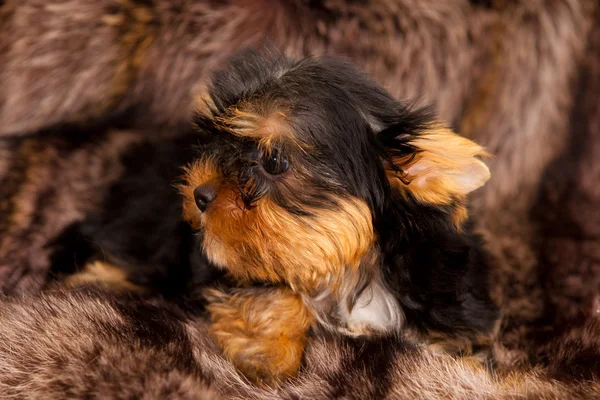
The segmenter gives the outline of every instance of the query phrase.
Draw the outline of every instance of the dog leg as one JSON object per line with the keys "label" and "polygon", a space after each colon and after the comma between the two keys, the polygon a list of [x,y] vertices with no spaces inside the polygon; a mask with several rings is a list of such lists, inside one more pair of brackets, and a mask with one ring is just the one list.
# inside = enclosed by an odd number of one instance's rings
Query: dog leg
{"label": "dog leg", "polygon": [[71,288],[75,288],[88,285],[94,285],[102,287],[112,292],[120,294],[131,292],[141,294],[145,293],[146,289],[130,282],[127,277],[127,273],[121,268],[109,263],[101,261],[95,261],[86,265],[82,271],[69,276],[62,281],[62,285]]}
{"label": "dog leg", "polygon": [[210,313],[213,324],[210,331],[213,338],[223,351],[225,356],[248,378],[260,385],[272,387],[295,375],[300,366],[307,332],[312,322],[312,318],[299,296],[287,288],[249,288],[236,290],[231,293],[226,293],[216,289],[208,289],[204,291],[204,296],[209,302],[207,309]]}

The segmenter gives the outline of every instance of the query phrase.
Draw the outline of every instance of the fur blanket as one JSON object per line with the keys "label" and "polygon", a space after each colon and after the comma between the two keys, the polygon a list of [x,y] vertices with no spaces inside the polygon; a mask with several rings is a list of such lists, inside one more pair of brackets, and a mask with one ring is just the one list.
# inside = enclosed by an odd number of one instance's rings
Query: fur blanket
{"label": "fur blanket", "polygon": [[[495,259],[493,294],[503,313],[494,347],[494,375],[463,360],[431,354],[428,350],[388,339],[365,344],[338,338],[315,338],[307,350],[306,369],[276,395],[282,398],[397,398],[528,397],[533,398],[600,397],[600,188],[600,108],[600,7],[595,0],[522,0],[474,1],[459,0],[289,1],[95,0],[0,0],[0,167],[0,286],[6,295],[37,293],[47,282],[58,251],[53,244],[70,226],[94,211],[123,172],[123,156],[132,144],[167,138],[189,119],[192,92],[236,49],[268,41],[292,55],[332,53],[347,56],[387,87],[395,96],[433,103],[441,118],[451,122],[458,131],[486,146],[494,155],[491,182],[473,198],[473,213]],[[276,394],[248,386],[222,361],[205,338],[205,322],[178,310],[171,326],[193,351],[185,370],[172,363],[173,377],[163,370],[149,371],[154,359],[178,358],[168,349],[154,357],[142,344],[130,351],[136,361],[120,369],[136,376],[158,376],[156,385],[149,378],[140,383],[139,391],[185,387],[190,398],[207,389],[213,396],[271,398]],[[27,393],[32,378],[29,366],[40,363],[35,346],[16,347],[22,338],[40,338],[39,325],[58,309],[77,315],[89,313],[67,295],[50,295],[36,300],[10,300],[0,314],[0,384]],[[137,321],[131,318],[117,327],[103,326],[119,354],[126,353],[130,336],[118,334],[118,328]],[[92,368],[89,377],[72,368],[79,381],[88,384],[105,372]],[[82,301],[118,314],[112,300]],[[63,350],[68,336],[48,337],[50,346]],[[81,356],[61,357],[65,364],[81,362]],[[97,332],[96,325],[81,324],[82,332]],[[116,387],[124,388],[125,374],[116,376]],[[17,325],[28,309],[32,319]]]}

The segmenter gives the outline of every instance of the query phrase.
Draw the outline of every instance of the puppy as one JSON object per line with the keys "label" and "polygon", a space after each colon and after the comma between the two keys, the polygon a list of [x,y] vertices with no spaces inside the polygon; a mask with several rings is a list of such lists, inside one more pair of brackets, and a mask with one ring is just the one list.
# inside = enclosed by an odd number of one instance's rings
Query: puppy
{"label": "puppy", "polygon": [[467,195],[489,180],[489,170],[480,159],[488,154],[480,146],[452,132],[424,109],[416,110],[398,101],[361,72],[342,60],[331,58],[292,60],[273,54],[246,51],[233,59],[228,69],[217,74],[197,98],[196,126],[207,137],[199,158],[185,169],[183,216],[200,234],[201,247],[211,263],[225,270],[238,287],[229,290],[214,288],[204,292],[213,323],[211,333],[226,355],[248,377],[271,385],[295,374],[300,365],[307,331],[312,328],[336,331],[355,337],[399,333],[430,343],[442,343],[464,353],[486,344],[499,314],[488,296],[488,261],[477,236],[472,233],[467,218]]}

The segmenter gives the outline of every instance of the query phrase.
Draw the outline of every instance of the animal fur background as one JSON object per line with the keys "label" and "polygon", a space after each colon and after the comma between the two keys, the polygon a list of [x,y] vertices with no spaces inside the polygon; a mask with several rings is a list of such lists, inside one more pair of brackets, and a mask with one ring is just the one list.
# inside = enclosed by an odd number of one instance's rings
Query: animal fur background
{"label": "animal fur background", "polygon": [[[434,103],[441,118],[452,122],[458,131],[484,145],[496,157],[491,161],[492,180],[473,198],[474,213],[496,259],[493,295],[504,313],[495,348],[497,380],[467,368],[461,361],[433,358],[421,348],[393,350],[387,370],[394,379],[365,381],[366,376],[374,376],[385,342],[379,350],[333,339],[318,339],[307,352],[307,373],[283,391],[289,398],[298,387],[322,388],[324,398],[359,393],[354,387],[386,387],[385,393],[410,396],[400,387],[410,381],[410,388],[429,388],[442,397],[449,393],[462,397],[465,386],[482,395],[510,396],[516,393],[561,398],[560,389],[574,395],[600,396],[600,326],[600,106],[600,7],[595,0],[512,0],[466,1],[458,0],[288,1],[278,0],[210,2],[206,1],[8,0],[0,3],[0,164],[0,286],[6,295],[37,292],[50,277],[47,269],[58,250],[51,245],[71,225],[95,209],[126,168],[122,161],[133,144],[169,139],[175,128],[187,123],[193,90],[238,47],[260,44],[265,38],[292,55],[329,53],[348,56],[400,98],[415,98]],[[229,382],[238,378],[229,368],[210,364],[219,358],[215,354],[194,359],[209,385],[217,385],[217,394],[230,389]],[[341,363],[323,364],[323,353]],[[347,382],[340,387],[325,385],[326,380]],[[431,376],[448,376],[447,382],[429,381]],[[198,333],[203,336],[203,322],[197,322]],[[84,129],[65,129],[70,124]]]}

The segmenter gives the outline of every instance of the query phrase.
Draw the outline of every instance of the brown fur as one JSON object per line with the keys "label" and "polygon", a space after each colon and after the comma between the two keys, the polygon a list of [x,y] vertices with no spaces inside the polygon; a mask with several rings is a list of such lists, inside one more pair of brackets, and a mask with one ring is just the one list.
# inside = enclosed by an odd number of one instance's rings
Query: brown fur
{"label": "brown fur", "polygon": [[53,250],[48,244],[69,225],[80,220],[100,206],[103,195],[113,181],[118,178],[123,168],[118,161],[119,153],[141,140],[142,136],[134,132],[122,131],[98,131],[97,141],[85,143],[70,142],[68,136],[55,137],[35,137],[15,142],[7,140],[0,142],[0,152],[6,155],[0,164],[0,277],[2,292],[29,293],[37,291],[48,279],[48,271]]}
{"label": "brown fur", "polygon": [[[4,34],[0,44],[0,59],[7,67],[1,69],[6,82],[0,102],[3,113],[0,123],[3,134],[29,132],[59,121],[81,121],[96,115],[112,86],[114,71],[125,56],[119,50],[122,31],[140,32],[137,26],[144,25],[149,32],[135,35],[152,38],[134,72],[127,93],[123,94],[115,111],[136,105],[142,118],[136,125],[185,122],[194,106],[190,100],[195,86],[204,82],[212,69],[223,64],[230,54],[241,46],[255,44],[265,38],[273,39],[276,45],[293,54],[320,54],[325,52],[346,55],[402,99],[422,95],[423,102],[434,102],[442,120],[456,121],[462,132],[475,139],[496,155],[492,167],[493,180],[478,196],[490,205],[475,201],[480,212],[501,207],[527,209],[535,195],[535,183],[522,185],[521,180],[539,181],[543,169],[563,147],[567,133],[563,123],[570,101],[569,83],[576,73],[575,66],[582,56],[586,33],[590,28],[595,2],[583,0],[521,1],[499,2],[484,6],[460,0],[445,2],[429,1],[423,2],[380,0],[366,7],[341,1],[328,2],[326,7],[317,2],[312,9],[301,2],[280,2],[273,0],[255,2],[233,1],[218,3],[198,3],[191,1],[159,1],[149,8],[136,3],[144,23],[139,22],[133,17],[123,17],[123,27],[102,23],[116,14],[138,15],[130,7],[115,1],[79,2],[74,0],[59,7],[41,7],[42,2],[5,2],[0,13],[3,26],[22,41],[16,42]],[[510,228],[492,216],[486,217],[486,229],[508,241],[517,234],[524,248],[519,263],[528,263],[529,234],[517,226],[526,216],[522,211]],[[93,49],[94,66],[70,60],[76,51],[66,44]],[[98,21],[81,25],[66,23],[74,14],[59,12],[78,4],[80,21]],[[44,39],[58,34],[77,39],[60,46],[47,45]],[[47,64],[31,63],[39,46],[50,51]],[[40,81],[24,78],[38,73],[47,77],[43,86],[26,85]],[[77,111],[89,103],[91,112]],[[537,153],[522,155],[526,148]],[[66,100],[77,99],[78,107]],[[545,77],[552,77],[552,83],[546,84]],[[37,21],[54,21],[48,25]],[[543,115],[539,122],[531,119]]]}
{"label": "brown fur", "polygon": [[[208,337],[208,322],[200,315],[185,312],[162,302],[131,299],[117,300],[95,291],[68,292],[56,290],[38,296],[4,301],[0,308],[0,383],[0,397],[5,398],[79,398],[89,396],[120,398],[284,399],[293,398],[332,399],[461,399],[474,397],[492,399],[585,399],[600,396],[600,384],[584,380],[589,376],[569,380],[542,369],[518,370],[505,374],[490,375],[486,368],[469,360],[433,353],[423,347],[407,345],[393,338],[364,341],[325,335],[309,340],[306,352],[306,367],[301,370],[298,377],[282,385],[279,389],[259,388],[247,382],[224,360]],[[572,343],[564,342],[555,352],[564,353],[560,360],[575,360],[578,354],[598,357],[599,324],[589,326],[584,338],[588,347],[596,345],[594,353],[579,352],[576,337]],[[559,371],[570,371],[560,366]]]}
{"label": "brown fur", "polygon": [[[306,292],[316,291],[325,283],[327,287],[334,287],[340,284],[347,269],[356,270],[374,242],[374,236],[370,213],[366,205],[358,200],[339,199],[340,211],[314,210],[314,216],[300,218],[291,216],[279,206],[266,199],[261,199],[253,212],[246,212],[241,203],[238,192],[219,179],[210,160],[200,160],[187,169],[186,182],[181,188],[184,198],[184,216],[195,229],[203,228],[204,236],[203,247],[209,259],[217,265],[225,268],[237,280],[254,280],[273,283],[285,282],[293,287]],[[193,190],[198,186],[213,181],[219,188],[216,199],[207,213],[200,213],[195,204]],[[337,218],[340,212],[346,213],[347,218]]]}
{"label": "brown fur", "polygon": [[479,158],[490,156],[482,147],[444,127],[442,123],[437,123],[415,140],[410,143],[420,151],[417,155],[406,160],[395,160],[395,167],[402,170],[389,170],[387,173],[391,183],[402,191],[409,191],[416,200],[427,204],[453,206],[457,207],[455,215],[455,225],[460,226],[468,216],[465,207],[467,194],[482,186],[491,177],[488,168]]}
{"label": "brown fur", "polygon": [[263,384],[276,386],[288,378],[296,375],[301,363],[308,328],[312,323],[312,317],[304,305],[300,296],[285,287],[269,290],[250,288],[248,289],[239,289],[230,294],[214,289],[206,289],[204,296],[209,302],[208,309],[213,323],[209,331],[216,342],[223,350],[225,357],[232,361],[233,365],[252,381]]}
{"label": "brown fur", "polygon": [[[576,91],[578,107],[571,114],[571,136],[568,150],[550,166],[545,175],[545,181],[540,190],[535,216],[541,221],[541,229],[546,233],[539,249],[540,257],[548,272],[542,279],[549,306],[548,314],[554,314],[558,323],[571,323],[587,318],[591,315],[600,316],[598,309],[600,298],[600,228],[600,191],[597,183],[600,179],[600,134],[600,112],[597,107],[600,88],[600,29],[596,28],[590,37],[587,52],[587,62],[582,65],[582,71]],[[600,22],[600,13],[596,13],[596,27]]]}
{"label": "brown fur", "polygon": [[[190,117],[192,88],[241,45],[253,44],[268,36],[290,54],[331,53],[348,56],[401,99],[423,95],[423,102],[433,102],[442,119],[453,121],[460,131],[495,153],[491,166],[492,178],[472,204],[497,261],[493,292],[504,313],[494,352],[499,369],[510,375],[498,388],[496,379],[464,367],[460,360],[432,361],[417,350],[397,355],[395,397],[416,398],[415,390],[432,398],[470,397],[479,392],[483,397],[586,398],[597,396],[597,386],[549,380],[538,356],[539,338],[553,337],[549,350],[568,338],[559,323],[581,332],[598,317],[597,169],[598,95],[598,5],[594,0],[476,1],[375,1],[368,8],[359,3],[331,1],[324,8],[320,3],[282,2],[274,0],[217,2],[157,1],[148,9],[152,19],[146,26],[153,41],[143,48],[139,66],[130,69],[128,89],[117,99],[106,100],[123,89],[113,90],[117,66],[126,62],[118,27],[105,18],[114,13],[116,1],[7,1],[0,8],[0,135],[31,133],[58,122],[88,120],[104,113],[104,105],[115,103],[112,113],[134,106],[140,112],[132,124],[178,123]],[[118,174],[120,165],[113,159],[122,147],[93,143],[41,161],[3,141],[0,145],[0,278],[4,293],[34,293],[45,282],[50,251],[44,246],[62,229],[96,201],[103,185],[95,183]],[[287,393],[326,397],[340,388],[335,382],[341,375],[357,398],[367,398],[375,384],[360,373],[362,366],[344,344],[335,346],[323,339],[309,346],[306,378],[285,389]],[[12,206],[19,201],[30,216],[20,213],[24,225],[13,227]],[[61,146],[51,140],[40,140],[35,151],[46,154]],[[25,190],[25,170],[37,169],[31,176],[47,176]],[[563,356],[577,354],[575,344],[571,350],[553,353],[558,367]],[[44,189],[54,189],[56,199],[48,202]],[[274,396],[248,390],[245,394],[256,398]],[[123,30],[135,22],[130,18]]]}
{"label": "brown fur", "polygon": [[[202,372],[192,363],[185,361],[190,358],[190,354],[182,354],[191,346],[182,325],[178,332],[163,328],[157,339],[143,336],[143,329],[156,329],[152,326],[136,325],[135,317],[126,314],[119,308],[119,304],[96,295],[88,295],[85,290],[65,294],[58,290],[47,293],[42,297],[4,302],[0,308],[0,317],[2,324],[0,331],[0,397],[41,399],[52,398],[77,398],[96,397],[122,399],[129,398],[214,399],[221,398],[202,376]],[[150,307],[146,312],[153,312]]]}

